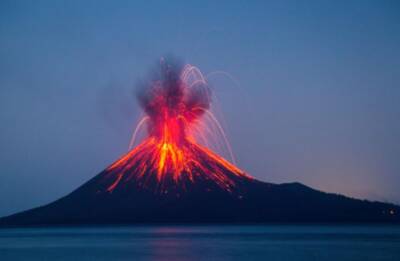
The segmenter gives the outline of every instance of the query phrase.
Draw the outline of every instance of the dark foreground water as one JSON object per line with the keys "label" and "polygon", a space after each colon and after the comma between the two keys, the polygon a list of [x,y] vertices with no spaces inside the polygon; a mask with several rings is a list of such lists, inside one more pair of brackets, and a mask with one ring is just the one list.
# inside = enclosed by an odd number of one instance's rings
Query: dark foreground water
{"label": "dark foreground water", "polygon": [[400,226],[296,226],[292,225],[288,226],[270,225],[272,226],[147,226],[92,228],[62,228],[18,229],[0,229],[0,261],[13,260],[166,260],[170,261],[181,260],[331,260],[363,260],[400,260]]}

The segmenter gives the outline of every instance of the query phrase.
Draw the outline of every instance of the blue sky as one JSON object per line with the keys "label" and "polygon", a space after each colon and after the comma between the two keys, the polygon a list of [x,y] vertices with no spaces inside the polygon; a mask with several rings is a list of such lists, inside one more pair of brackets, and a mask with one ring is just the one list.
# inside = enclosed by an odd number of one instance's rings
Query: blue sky
{"label": "blue sky", "polygon": [[68,193],[95,175],[127,150],[131,133],[140,113],[134,94],[135,84],[163,54],[173,54],[198,67],[206,74],[216,71],[227,71],[235,80],[216,73],[210,80],[224,116],[222,120],[240,167],[261,180],[278,183],[297,181],[325,191],[341,193],[351,196],[400,203],[400,120],[400,51],[400,5],[395,1],[115,1],[0,1],[0,216],[49,202]]}

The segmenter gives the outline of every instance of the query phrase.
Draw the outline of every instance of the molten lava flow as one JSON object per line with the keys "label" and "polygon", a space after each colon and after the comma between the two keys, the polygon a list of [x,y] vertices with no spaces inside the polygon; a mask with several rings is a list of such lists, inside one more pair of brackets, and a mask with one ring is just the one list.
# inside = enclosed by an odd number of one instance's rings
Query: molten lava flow
{"label": "molten lava flow", "polygon": [[[134,133],[134,139],[141,126],[147,124],[148,136],[143,142],[109,167],[106,170],[113,180],[106,189],[111,192],[125,181],[135,180],[136,184],[145,187],[153,187],[156,183],[156,189],[163,192],[168,191],[169,187],[193,183],[197,180],[210,180],[230,192],[235,185],[234,179],[249,178],[246,174],[224,159],[205,147],[197,143],[193,130],[197,130],[203,114],[210,115],[215,119],[209,111],[211,100],[211,93],[206,81],[201,73],[196,67],[189,65],[183,67],[161,60],[160,68],[155,78],[144,86],[138,96],[139,101],[146,115],[139,123]],[[218,129],[222,130],[219,124]]]}

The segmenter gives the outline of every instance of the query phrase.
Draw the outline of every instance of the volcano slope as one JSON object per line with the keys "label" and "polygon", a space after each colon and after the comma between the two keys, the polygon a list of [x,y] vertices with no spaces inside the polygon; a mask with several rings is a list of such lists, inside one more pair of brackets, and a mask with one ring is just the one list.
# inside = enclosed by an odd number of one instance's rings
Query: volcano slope
{"label": "volcano slope", "polygon": [[[207,149],[194,144],[192,150],[197,156],[198,161],[190,163],[190,172],[183,169],[177,180],[171,175],[166,175],[161,183],[157,176],[157,170],[146,168],[148,172],[144,174],[140,164],[150,163],[146,156],[139,153],[149,145],[144,144],[136,148],[89,181],[68,195],[50,204],[6,217],[0,219],[0,227],[19,226],[82,225],[153,223],[244,223],[289,222],[384,222],[399,223],[399,209],[396,205],[354,199],[339,195],[320,192],[299,183],[275,184],[262,182],[251,178],[231,164]],[[213,171],[214,176],[209,176],[207,171]]]}

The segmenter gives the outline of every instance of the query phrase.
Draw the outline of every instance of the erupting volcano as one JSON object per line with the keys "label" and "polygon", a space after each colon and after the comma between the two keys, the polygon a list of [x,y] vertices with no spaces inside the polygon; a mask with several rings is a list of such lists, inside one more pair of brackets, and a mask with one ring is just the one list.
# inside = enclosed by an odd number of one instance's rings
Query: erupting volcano
{"label": "erupting volcano", "polygon": [[68,195],[47,205],[9,216],[0,219],[0,226],[67,225],[120,224],[145,223],[199,223],[308,222],[400,222],[400,208],[392,204],[353,199],[340,195],[321,192],[298,183],[277,184],[267,183],[254,179],[212,150],[219,144],[231,154],[231,150],[221,127],[211,111],[211,90],[206,80],[197,67],[190,65],[182,65],[162,59],[152,77],[140,85],[137,98],[145,114],[139,122],[131,141],[131,145],[135,144],[137,135],[146,127],[146,137],[134,148],[99,174]]}
{"label": "erupting volcano", "polygon": [[120,189],[132,182],[143,188],[153,190],[159,193],[175,192],[180,193],[188,188],[193,183],[209,180],[223,189],[232,192],[235,186],[235,179],[251,179],[246,174],[233,165],[204,146],[198,144],[196,137],[202,137],[204,142],[206,132],[217,135],[219,133],[212,133],[212,128],[202,120],[204,114],[212,119],[221,131],[220,135],[224,135],[220,126],[213,115],[209,110],[211,101],[211,92],[205,79],[198,68],[191,65],[181,66],[177,63],[169,63],[162,59],[156,76],[144,83],[138,94],[138,100],[146,115],[141,120],[135,133],[145,124],[147,124],[148,137],[139,145],[107,169],[107,182],[114,180],[106,189],[110,192]]}

